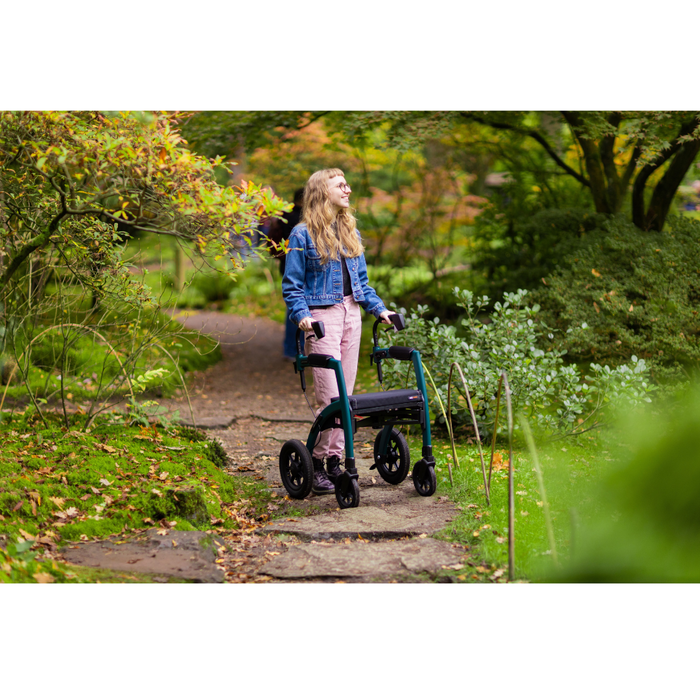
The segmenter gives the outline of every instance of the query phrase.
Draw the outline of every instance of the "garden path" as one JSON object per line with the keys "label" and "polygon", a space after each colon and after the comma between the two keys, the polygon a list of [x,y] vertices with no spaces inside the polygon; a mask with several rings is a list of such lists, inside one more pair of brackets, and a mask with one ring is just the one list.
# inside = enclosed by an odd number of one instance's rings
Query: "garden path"
{"label": "garden path", "polygon": [[[302,501],[289,500],[279,478],[278,453],[286,439],[306,439],[313,417],[300,391],[299,379],[282,353],[283,326],[268,319],[242,317],[210,312],[174,312],[174,317],[189,328],[209,334],[221,342],[223,361],[195,375],[190,397],[195,423],[223,445],[228,455],[230,473],[266,481],[278,500],[269,506],[271,519],[282,513],[294,517],[281,517],[240,531],[216,534],[226,547],[220,551],[218,563],[197,561],[197,571],[191,572],[191,580],[243,582],[288,582],[453,581],[454,570],[463,568],[468,549],[432,537],[455,517],[459,511],[440,493],[424,499],[415,492],[410,475],[400,486],[389,486],[371,469],[374,434],[365,428],[357,432],[356,447],[360,492],[360,507],[340,511],[334,495],[318,496],[312,494]],[[186,560],[179,566],[172,564],[178,548],[169,544],[183,533],[169,533],[167,554],[157,545],[158,536],[140,545],[157,553],[144,557],[152,574],[188,576]],[[70,551],[74,561],[108,552],[112,567],[118,563],[111,546],[89,543]],[[193,423],[187,402],[181,399],[160,400],[161,405],[180,412],[182,422]],[[167,566],[158,564],[168,554]],[[314,406],[312,388],[308,396]],[[178,550],[190,554],[184,546]]]}

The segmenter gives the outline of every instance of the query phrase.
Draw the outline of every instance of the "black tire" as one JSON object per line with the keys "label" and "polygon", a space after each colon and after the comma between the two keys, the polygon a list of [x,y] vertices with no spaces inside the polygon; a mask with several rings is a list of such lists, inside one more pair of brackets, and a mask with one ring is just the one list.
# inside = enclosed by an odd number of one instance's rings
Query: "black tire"
{"label": "black tire", "polygon": [[310,493],[313,481],[313,464],[311,456],[305,445],[300,440],[290,440],[285,442],[280,452],[279,463],[280,476],[284,486],[291,498],[298,499],[303,499]]}
{"label": "black tire", "polygon": [[429,466],[425,471],[422,479],[419,480],[414,470],[413,476],[414,486],[419,495],[426,497],[435,494],[437,484],[435,471],[433,467]]}
{"label": "black tire", "polygon": [[408,444],[406,439],[400,431],[395,428],[392,428],[388,446],[388,451],[385,460],[380,460],[379,455],[379,448],[381,439],[382,431],[377,434],[374,444],[374,459],[379,474],[386,482],[395,485],[401,483],[407,477],[410,467],[410,454]]}
{"label": "black tire", "polygon": [[359,505],[360,497],[359,486],[356,479],[345,479],[339,478],[337,481],[335,491],[337,501],[341,509],[356,507]]}

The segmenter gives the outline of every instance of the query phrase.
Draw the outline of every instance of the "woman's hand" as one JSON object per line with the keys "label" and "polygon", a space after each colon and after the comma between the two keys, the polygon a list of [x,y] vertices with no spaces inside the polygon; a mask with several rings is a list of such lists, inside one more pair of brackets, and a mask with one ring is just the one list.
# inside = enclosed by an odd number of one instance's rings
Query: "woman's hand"
{"label": "woman's hand", "polygon": [[384,310],[386,311],[381,312],[379,317],[382,321],[384,323],[389,325],[393,325],[393,323],[390,319],[390,315],[391,316],[395,313],[388,310]]}
{"label": "woman's hand", "polygon": [[303,331],[309,331],[313,330],[312,323],[316,320],[309,316],[302,319],[299,323],[299,328]]}

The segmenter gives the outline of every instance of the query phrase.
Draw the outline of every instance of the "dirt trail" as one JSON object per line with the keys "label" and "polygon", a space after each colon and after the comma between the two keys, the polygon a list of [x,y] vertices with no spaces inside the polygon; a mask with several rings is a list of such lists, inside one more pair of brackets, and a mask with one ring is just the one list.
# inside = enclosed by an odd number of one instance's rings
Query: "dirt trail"
{"label": "dirt trail", "polygon": [[[455,517],[457,509],[439,491],[426,499],[416,494],[410,476],[399,486],[389,486],[371,469],[374,433],[363,428],[355,436],[361,498],[359,507],[340,511],[334,496],[311,496],[291,503],[279,479],[278,456],[282,444],[293,437],[305,441],[313,416],[301,393],[299,379],[282,353],[283,326],[267,319],[251,319],[216,312],[184,313],[174,316],[189,328],[203,331],[221,342],[223,361],[196,376],[190,398],[196,424],[222,443],[230,459],[229,471],[265,480],[281,504],[270,506],[271,518],[293,506],[298,513],[293,517],[282,517],[254,530],[227,533],[215,532],[217,542],[206,544],[217,557],[192,553],[191,533],[168,532],[167,538],[154,531],[137,543],[119,545],[133,550],[116,555],[114,542],[79,543],[64,551],[68,561],[125,570],[138,560],[138,570],[197,581],[264,582],[310,581],[451,581],[455,570],[461,568],[468,553],[466,548],[431,538]],[[162,400],[160,405],[179,410],[183,421],[191,422],[189,408],[184,400]],[[312,388],[308,397],[314,406]]]}

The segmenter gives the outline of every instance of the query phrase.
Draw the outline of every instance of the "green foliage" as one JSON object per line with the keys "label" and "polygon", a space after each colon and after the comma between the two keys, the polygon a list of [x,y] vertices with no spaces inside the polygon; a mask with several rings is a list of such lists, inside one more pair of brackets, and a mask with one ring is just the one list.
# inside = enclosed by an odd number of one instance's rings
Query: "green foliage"
{"label": "green foliage", "polygon": [[[588,375],[582,376],[576,366],[563,364],[564,352],[553,348],[553,335],[536,317],[540,307],[525,304],[527,291],[521,290],[514,294],[505,294],[503,303],[497,302],[488,324],[479,319],[489,300],[487,296],[475,300],[471,291],[454,288],[457,305],[465,310],[466,316],[461,322],[460,335],[456,326],[441,324],[439,319],[427,320],[422,316],[427,309],[421,307],[407,315],[407,327],[402,334],[402,343],[420,350],[423,360],[435,382],[443,405],[447,405],[448,380],[452,363],[458,361],[465,375],[481,432],[490,433],[494,424],[497,389],[501,373],[505,372],[509,381],[514,414],[521,412],[540,430],[550,435],[576,433],[589,429],[600,421],[605,405],[623,399],[633,404],[649,400],[650,387],[647,382],[647,371],[644,361],[633,357],[631,367],[624,365],[615,369],[591,363]],[[461,395],[461,405],[452,404],[453,417],[465,424],[470,420],[463,388],[456,374],[453,378],[453,396]],[[388,387],[402,387],[406,380],[406,365],[389,360],[386,371]],[[432,409],[434,417],[441,415],[437,397],[433,397]],[[499,432],[505,432],[505,418],[499,422]]]}
{"label": "green foliage", "polygon": [[[699,316],[700,286],[697,281],[700,270],[700,222],[684,217],[670,217],[665,233],[640,231],[623,217],[598,221],[596,228],[589,230],[575,242],[554,247],[554,254],[561,259],[556,271],[546,277],[546,286],[542,286],[532,295],[542,307],[542,319],[549,325],[562,331],[557,337],[557,347],[567,350],[573,360],[617,364],[634,355],[647,361],[655,381],[676,382],[696,373],[700,359],[700,320]],[[570,327],[571,333],[562,333]]]}
{"label": "green foliage", "polygon": [[35,552],[30,550],[34,541],[21,539],[16,543],[9,543],[6,550],[0,549],[0,582],[9,583],[41,583],[66,582],[71,576],[64,565],[51,561],[37,561]]}
{"label": "green foliage", "polygon": [[597,582],[700,582],[700,563],[697,554],[700,543],[700,520],[697,505],[700,494],[700,470],[698,466],[700,439],[697,428],[700,417],[700,394],[696,385],[682,398],[652,411],[634,412],[617,431],[617,442],[625,448],[621,459],[611,463],[589,487],[580,489],[574,537],[576,544],[572,557],[561,570],[551,569],[550,578],[560,581]]}
{"label": "green foliage", "polygon": [[474,279],[479,288],[490,295],[499,296],[505,292],[514,292],[518,289],[538,289],[542,284],[542,278],[547,279],[563,256],[573,248],[592,231],[598,229],[605,220],[605,216],[580,209],[540,209],[534,214],[530,211],[510,211],[491,206],[477,220],[474,233],[474,254],[472,265],[475,272]]}

